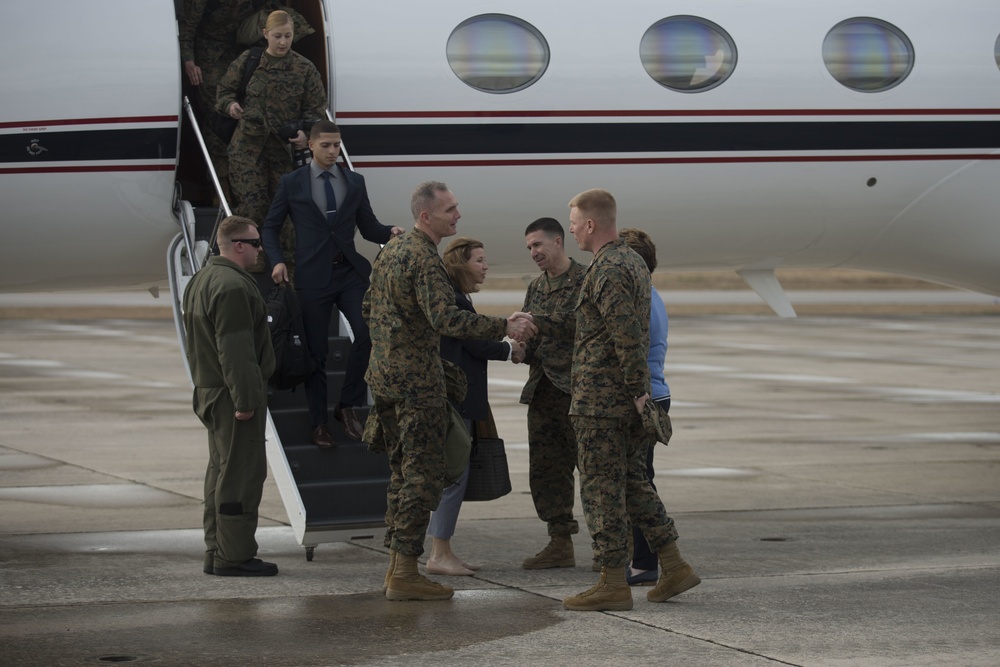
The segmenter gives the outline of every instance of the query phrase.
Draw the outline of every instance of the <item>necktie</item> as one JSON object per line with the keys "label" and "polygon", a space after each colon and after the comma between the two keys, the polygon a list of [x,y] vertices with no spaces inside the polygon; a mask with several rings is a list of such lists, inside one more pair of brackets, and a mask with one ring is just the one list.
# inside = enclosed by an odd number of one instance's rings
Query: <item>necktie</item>
{"label": "necktie", "polygon": [[332,225],[336,217],[337,205],[334,191],[331,180],[333,176],[330,172],[326,171],[320,173],[324,180],[324,186],[327,203],[327,210],[326,212],[328,223]]}

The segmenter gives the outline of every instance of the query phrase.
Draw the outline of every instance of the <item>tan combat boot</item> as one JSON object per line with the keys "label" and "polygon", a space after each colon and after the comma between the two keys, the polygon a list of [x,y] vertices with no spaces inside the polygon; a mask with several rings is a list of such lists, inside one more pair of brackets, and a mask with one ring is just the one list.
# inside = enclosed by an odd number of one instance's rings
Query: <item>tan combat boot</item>
{"label": "tan combat boot", "polygon": [[575,567],[575,559],[572,538],[565,536],[552,536],[549,543],[537,554],[524,560],[522,564],[522,569],[541,569],[571,567]]}
{"label": "tan combat boot", "polygon": [[682,559],[675,541],[658,551],[660,575],[657,585],[647,593],[647,599],[651,602],[662,602],[696,586],[701,582],[700,578],[689,564]]}
{"label": "tan combat boot", "polygon": [[397,551],[390,549],[389,553],[390,557],[389,565],[385,576],[382,588],[382,593],[385,594],[388,587],[389,581],[392,576],[395,566]]}
{"label": "tan combat boot", "polygon": [[601,578],[597,584],[587,591],[566,599],[563,603],[563,609],[581,611],[625,611],[633,609],[633,602],[630,588],[625,580],[625,567],[609,567],[605,566],[602,570]]}
{"label": "tan combat boot", "polygon": [[420,574],[417,569],[417,557],[397,552],[393,571],[387,583],[386,595],[387,599],[396,601],[415,600],[431,601],[436,600],[446,600],[452,598],[454,593],[452,588],[433,581]]}

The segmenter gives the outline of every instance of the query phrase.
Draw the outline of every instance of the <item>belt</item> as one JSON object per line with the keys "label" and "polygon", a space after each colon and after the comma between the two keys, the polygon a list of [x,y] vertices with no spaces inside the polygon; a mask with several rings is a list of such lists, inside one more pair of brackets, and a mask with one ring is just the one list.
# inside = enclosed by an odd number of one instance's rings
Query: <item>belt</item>
{"label": "belt", "polygon": [[335,265],[345,262],[345,257],[342,252],[338,252],[334,257],[331,263]]}

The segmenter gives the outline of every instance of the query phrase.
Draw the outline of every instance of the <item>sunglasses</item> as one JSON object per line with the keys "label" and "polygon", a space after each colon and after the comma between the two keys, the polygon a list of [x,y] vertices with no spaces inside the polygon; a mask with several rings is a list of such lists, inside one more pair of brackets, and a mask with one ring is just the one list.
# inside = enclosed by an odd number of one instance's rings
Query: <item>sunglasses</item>
{"label": "sunglasses", "polygon": [[259,238],[255,238],[253,239],[231,239],[231,242],[235,243],[237,242],[249,244],[255,248],[261,248],[262,244],[262,240]]}

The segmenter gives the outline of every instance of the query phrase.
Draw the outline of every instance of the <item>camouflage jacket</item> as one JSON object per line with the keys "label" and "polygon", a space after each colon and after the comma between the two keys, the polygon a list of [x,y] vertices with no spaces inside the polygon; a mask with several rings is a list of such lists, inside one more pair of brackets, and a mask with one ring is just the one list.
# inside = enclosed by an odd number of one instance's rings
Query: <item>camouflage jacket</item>
{"label": "camouflage jacket", "polygon": [[[277,58],[264,53],[257,68],[249,80],[245,97],[241,104],[244,111],[231,143],[231,156],[248,137],[277,136],[282,126],[295,121],[325,118],[327,99],[321,76],[316,68],[308,59],[292,50],[285,57]],[[228,115],[230,105],[235,101],[245,63],[250,54],[248,49],[232,63],[219,83],[217,91],[216,111],[223,115]],[[279,138],[283,144],[287,144],[287,139]]]}
{"label": "camouflage jacket", "polygon": [[183,8],[178,21],[179,41],[182,61],[196,61],[194,50],[194,43],[196,39],[200,40],[205,39],[235,48],[235,36],[241,21],[257,11],[254,0],[184,0]]}
{"label": "camouflage jacket", "polygon": [[550,335],[539,335],[528,342],[525,361],[530,367],[529,377],[520,397],[520,403],[529,404],[542,377],[546,376],[554,386],[568,394],[571,390],[571,373],[575,327],[575,316],[574,311],[579,296],[580,286],[586,270],[583,266],[570,258],[570,267],[562,274],[552,279],[543,271],[528,287],[522,310],[536,315],[543,314],[560,318],[572,325],[568,330],[558,331],[551,330]]}
{"label": "camouflage jacket", "polygon": [[269,330],[266,323],[267,309],[256,283],[248,273],[230,260],[220,257],[212,257],[206,266],[195,274],[186,287],[183,298],[186,352],[194,385],[199,388],[228,387],[234,405],[238,411],[263,410],[267,404],[267,382],[274,370],[275,360]]}
{"label": "camouflage jacket", "polygon": [[446,397],[445,377],[439,352],[441,335],[463,338],[498,340],[504,337],[507,321],[503,318],[481,315],[461,309],[455,304],[455,292],[433,241],[417,228],[387,243],[375,259],[371,276],[371,285],[364,298],[363,314],[369,326],[372,351],[366,379],[374,396],[388,399],[417,398],[431,396]]}
{"label": "camouflage jacket", "polygon": [[649,342],[649,320],[651,293],[651,278],[645,263],[620,237],[598,250],[583,279],[576,311],[576,331],[572,370],[572,399],[570,414],[610,417],[622,417],[635,410],[633,399],[651,390],[647,361]]}

